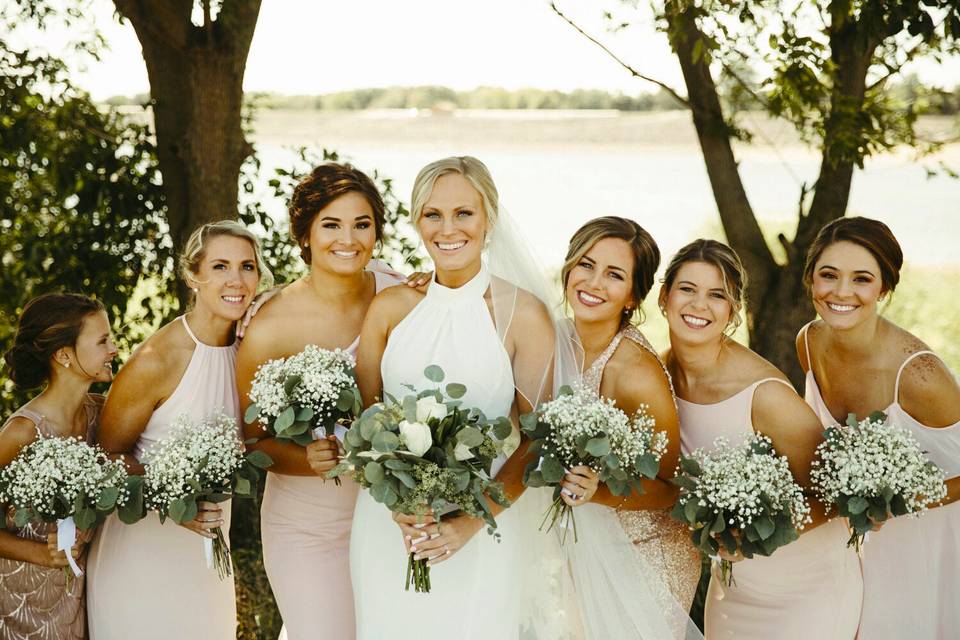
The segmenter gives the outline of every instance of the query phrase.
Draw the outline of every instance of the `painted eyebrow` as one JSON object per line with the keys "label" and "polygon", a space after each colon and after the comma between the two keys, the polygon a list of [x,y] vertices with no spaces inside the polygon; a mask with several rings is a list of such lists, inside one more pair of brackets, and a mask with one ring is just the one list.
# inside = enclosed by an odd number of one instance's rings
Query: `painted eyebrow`
{"label": "painted eyebrow", "polygon": [[614,265],[608,265],[608,269],[614,270],[626,274],[627,272],[626,270]]}
{"label": "painted eyebrow", "polygon": [[[326,220],[338,222],[342,222],[341,218],[336,217],[332,216],[325,216],[320,219],[321,221]],[[363,215],[356,217],[354,221],[363,220],[368,220],[372,217],[368,214],[363,214]]]}
{"label": "painted eyebrow", "polygon": [[682,280],[684,281],[678,281],[677,284],[687,284],[691,286],[695,287],[699,286],[695,283],[690,281]]}
{"label": "painted eyebrow", "polygon": [[[853,273],[860,274],[867,274],[873,277],[876,277],[874,273],[868,270],[857,270]],[[840,269],[831,265],[822,265],[819,269],[830,269],[836,271],[840,271]]]}

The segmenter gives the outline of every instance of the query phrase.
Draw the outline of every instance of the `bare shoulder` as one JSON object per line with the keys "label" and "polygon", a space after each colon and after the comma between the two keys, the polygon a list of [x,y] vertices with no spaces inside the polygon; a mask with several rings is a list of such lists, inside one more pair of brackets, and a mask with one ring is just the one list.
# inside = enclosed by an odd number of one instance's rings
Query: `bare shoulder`
{"label": "bare shoulder", "polygon": [[905,411],[924,425],[935,427],[949,426],[960,422],[960,383],[942,360],[933,354],[922,354],[909,361],[901,375],[898,401]]}
{"label": "bare shoulder", "polygon": [[515,312],[515,320],[524,323],[524,326],[530,329],[534,329],[552,324],[552,317],[545,303],[531,293],[518,287],[517,292]]}
{"label": "bare shoulder", "polygon": [[22,416],[17,416],[8,420],[0,429],[0,465],[5,465],[15,458],[22,449],[36,440],[37,436],[36,427],[32,421]]}
{"label": "bare shoulder", "polygon": [[653,394],[672,394],[670,381],[657,355],[634,341],[624,339],[616,350],[607,366],[606,376],[615,376],[614,382],[618,397],[631,398],[638,402],[643,402]]}
{"label": "bare shoulder", "polygon": [[189,358],[195,346],[180,321],[176,320],[163,327],[138,346],[130,357],[122,366],[111,388],[112,389],[134,383],[141,391],[154,389],[168,381],[171,369]]}

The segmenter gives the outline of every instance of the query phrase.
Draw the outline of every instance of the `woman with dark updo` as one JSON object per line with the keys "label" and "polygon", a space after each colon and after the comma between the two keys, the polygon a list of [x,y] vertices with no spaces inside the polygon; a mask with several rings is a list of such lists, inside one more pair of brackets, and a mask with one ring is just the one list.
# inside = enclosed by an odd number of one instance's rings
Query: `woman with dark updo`
{"label": "woman with dark updo", "polygon": [[[59,437],[92,440],[103,401],[102,396],[90,394],[89,387],[96,382],[109,382],[112,378],[112,363],[117,353],[112,339],[108,317],[101,303],[82,295],[53,293],[39,296],[28,303],[20,316],[14,344],[4,355],[10,379],[21,389],[43,388],[39,394],[11,415],[0,430],[0,468],[5,467],[27,446],[39,438]],[[76,640],[86,637],[83,575],[73,578],[68,584],[63,569],[68,563],[64,552],[57,549],[56,524],[31,525],[14,529],[11,510],[0,504],[7,519],[5,530],[0,530],[0,639]],[[82,535],[70,552],[80,565],[84,564],[86,539]]]}

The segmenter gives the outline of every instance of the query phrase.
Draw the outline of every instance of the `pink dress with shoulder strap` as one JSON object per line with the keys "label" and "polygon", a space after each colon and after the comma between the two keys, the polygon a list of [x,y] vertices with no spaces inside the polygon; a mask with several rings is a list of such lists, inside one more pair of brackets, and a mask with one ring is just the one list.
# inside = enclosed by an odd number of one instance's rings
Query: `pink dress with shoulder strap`
{"label": "pink dress with shoulder strap", "polygon": [[[83,640],[86,636],[85,599],[85,575],[72,577],[68,585],[64,570],[0,557],[0,640]],[[5,514],[8,531],[21,538],[46,544],[48,534],[56,533],[56,523],[30,524],[22,528],[16,528],[9,514]],[[56,427],[44,416],[24,407],[13,413],[6,422],[18,417],[25,418],[34,424],[38,438],[58,437]],[[90,394],[85,405],[87,425],[86,441],[93,441],[103,400],[102,396]],[[81,568],[86,564],[86,554],[82,552],[77,561]]]}
{"label": "pink dress with shoulder strap", "polygon": [[[207,568],[201,536],[169,520],[162,524],[154,511],[134,525],[123,524],[115,515],[107,520],[93,544],[88,562],[88,606],[91,638],[98,640],[168,640],[179,639],[234,640],[236,636],[236,608],[234,582],[230,577],[220,580],[215,569]],[[173,420],[183,413],[199,420],[220,411],[234,418],[239,417],[239,401],[236,386],[235,368],[237,345],[218,347],[199,342],[182,316],[180,321],[195,344],[191,359],[175,390],[152,414],[134,448],[134,456],[142,462],[148,459],[150,446],[169,435]],[[222,528],[227,533],[230,525],[230,504],[229,500],[220,504],[225,522]]]}
{"label": "pink dress with shoulder strap", "polygon": [[[797,541],[777,550],[769,557],[758,556],[735,563],[734,584],[728,587],[713,571],[707,596],[704,621],[706,638],[801,640],[851,640],[856,636],[863,590],[858,559],[854,551],[846,546],[848,535],[844,520],[837,518],[801,535]],[[685,454],[697,448],[711,449],[715,438],[722,436],[734,445],[753,432],[752,409],[754,395],[760,384],[775,382],[794,389],[778,378],[766,378],[756,382],[723,401],[710,404],[698,404],[678,399],[682,447]]]}
{"label": "pink dress with shoulder strap", "polygon": [[[264,566],[279,608],[287,640],[349,640],[355,636],[354,606],[349,564],[349,541],[358,488],[351,478],[343,477],[339,486],[318,476],[297,476],[268,472],[261,509],[261,532]],[[377,292],[400,283],[402,276],[375,265],[378,270],[370,269],[375,275]],[[346,350],[354,356],[359,344],[359,336]]]}
{"label": "pink dress with shoulder strap", "polygon": [[[900,517],[887,522],[880,531],[871,532],[863,549],[864,602],[859,637],[863,640],[936,640],[960,637],[960,501],[931,509],[918,518]],[[908,356],[897,370],[892,402],[885,410],[888,423],[907,429],[917,440],[929,459],[945,471],[947,479],[960,476],[960,422],[941,428],[927,427],[908,414],[899,403],[899,390],[902,373],[909,363],[923,355],[938,357],[930,351],[918,351]],[[809,324],[802,329],[807,357],[806,400],[817,412],[825,426],[839,422],[830,412],[820,392],[813,369],[806,335]]]}

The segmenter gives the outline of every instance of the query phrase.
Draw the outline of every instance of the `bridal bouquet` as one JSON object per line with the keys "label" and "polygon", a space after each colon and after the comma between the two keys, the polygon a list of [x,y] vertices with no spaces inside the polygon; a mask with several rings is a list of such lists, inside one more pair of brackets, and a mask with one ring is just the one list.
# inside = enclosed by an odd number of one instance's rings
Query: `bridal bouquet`
{"label": "bridal bouquet", "polygon": [[[259,450],[244,456],[244,444],[239,438],[236,420],[220,412],[200,421],[181,414],[175,419],[168,437],[158,442],[147,451],[144,479],[145,506],[158,512],[162,523],[168,517],[181,524],[192,520],[198,515],[198,501],[222,502],[234,495],[249,497],[256,494],[257,469],[264,469],[272,464],[270,457]],[[222,531],[219,527],[213,530],[217,539],[203,538],[208,567],[215,566],[221,579],[232,574],[229,549]]]}
{"label": "bridal bouquet", "polygon": [[[392,397],[365,410],[354,422],[344,438],[345,458],[328,474],[331,478],[351,471],[360,486],[370,491],[373,498],[395,512],[421,516],[432,510],[437,517],[454,509],[471,516],[482,518],[488,524],[488,533],[495,535],[496,522],[487,502],[488,497],[500,505],[509,506],[501,484],[490,477],[492,462],[503,452],[505,439],[513,432],[511,422],[505,417],[490,420],[476,408],[462,408],[460,400],[468,390],[463,384],[451,383],[440,390],[439,385],[444,379],[444,373],[440,367],[432,365],[425,369],[425,377],[438,385],[436,389],[414,392],[398,400]],[[412,553],[408,561],[405,588],[413,586],[416,592],[429,592],[431,588],[429,570],[425,560],[415,560]]]}
{"label": "bridal bouquet", "polygon": [[825,440],[817,449],[818,458],[812,464],[811,477],[815,491],[824,503],[835,508],[840,516],[848,518],[851,534],[848,544],[860,548],[866,533],[891,516],[911,515],[918,516],[927,508],[941,501],[946,495],[943,471],[927,459],[914,437],[905,429],[886,424],[886,414],[878,412],[859,422],[854,414],[849,415],[845,426],[830,426],[824,433]]}
{"label": "bridal bouquet", "polygon": [[[738,446],[732,446],[723,438],[717,438],[711,451],[697,449],[688,456],[681,456],[679,473],[674,481],[680,488],[680,494],[672,512],[673,517],[691,527],[693,544],[707,555],[716,556],[722,546],[730,555],[740,551],[747,559],[757,555],[769,556],[778,548],[799,538],[798,530],[810,521],[809,509],[802,490],[791,474],[786,456],[776,456],[770,439],[760,434],[751,434]],[[721,559],[721,571],[724,581],[729,585],[732,580],[732,563]]]}
{"label": "bridal bouquet", "polygon": [[524,483],[531,487],[554,486],[554,501],[544,517],[541,528],[549,522],[548,531],[559,522],[564,528],[564,542],[567,529],[572,526],[575,542],[577,538],[573,509],[562,500],[561,482],[568,469],[582,464],[593,469],[614,495],[628,496],[635,490],[639,496],[643,491],[642,480],[655,478],[667,446],[667,435],[655,429],[655,420],[642,408],[631,417],[615,406],[613,400],[602,398],[581,387],[574,389],[563,387],[558,397],[541,405],[536,412],[521,417],[521,430],[533,441],[528,452],[539,457],[525,469]]}
{"label": "bridal bouquet", "polygon": [[79,576],[82,572],[70,554],[75,543],[77,530],[92,530],[117,509],[125,521],[137,521],[142,497],[139,493],[140,478],[129,477],[122,462],[110,460],[101,449],[78,438],[55,438],[41,437],[21,450],[17,457],[0,472],[0,503],[14,508],[14,524],[18,527],[40,522],[57,523],[58,549],[64,551],[73,573]]}
{"label": "bridal bouquet", "polygon": [[287,358],[271,360],[258,367],[249,396],[252,403],[245,412],[244,420],[249,424],[259,420],[272,435],[280,439],[286,439],[305,446],[318,437],[336,434],[341,441],[347,429],[339,424],[359,414],[361,402],[355,379],[353,358],[348,352],[338,349],[332,351],[308,344],[303,351]]}

